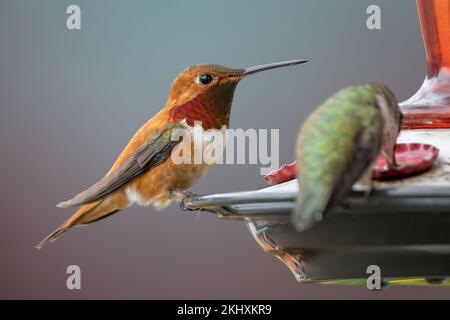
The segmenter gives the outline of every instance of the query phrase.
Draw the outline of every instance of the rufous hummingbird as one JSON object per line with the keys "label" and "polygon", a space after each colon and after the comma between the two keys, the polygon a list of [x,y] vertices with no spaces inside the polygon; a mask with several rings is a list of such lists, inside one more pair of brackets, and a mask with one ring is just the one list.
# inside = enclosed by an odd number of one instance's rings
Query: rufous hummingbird
{"label": "rufous hummingbird", "polygon": [[303,59],[280,62],[241,69],[229,68],[213,64],[197,65],[189,67],[178,75],[171,86],[166,104],[159,112],[138,130],[121,153],[107,174],[98,182],[69,200],[58,204],[57,207],[70,207],[82,205],[78,211],[39,244],[36,248],[41,248],[46,244],[55,240],[71,227],[88,224],[97,221],[135,204],[146,206],[150,204],[159,209],[165,207],[174,201],[181,201],[185,196],[185,191],[212,168],[210,163],[187,163],[177,164],[172,161],[171,153],[180,142],[172,139],[173,131],[183,128],[192,132],[194,126],[200,125],[202,130],[221,130],[228,127],[232,102],[236,86],[246,76],[270,69],[301,64],[308,61]]}

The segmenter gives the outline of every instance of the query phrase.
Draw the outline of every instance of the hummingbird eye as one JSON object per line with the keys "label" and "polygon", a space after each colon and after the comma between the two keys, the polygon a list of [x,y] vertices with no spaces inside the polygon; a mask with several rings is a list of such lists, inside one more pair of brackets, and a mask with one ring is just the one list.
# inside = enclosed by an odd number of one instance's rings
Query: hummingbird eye
{"label": "hummingbird eye", "polygon": [[206,85],[210,84],[213,80],[213,76],[207,73],[202,73],[204,74],[199,75],[198,79],[198,83],[205,85]]}

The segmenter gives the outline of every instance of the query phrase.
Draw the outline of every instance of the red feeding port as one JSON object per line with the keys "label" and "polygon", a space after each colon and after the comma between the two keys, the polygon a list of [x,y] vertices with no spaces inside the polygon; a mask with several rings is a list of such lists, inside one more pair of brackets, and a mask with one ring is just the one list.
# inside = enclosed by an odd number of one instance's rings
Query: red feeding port
{"label": "red feeding port", "polygon": [[373,177],[374,180],[391,180],[409,177],[426,171],[432,167],[440,151],[435,147],[429,144],[413,143],[396,144],[395,157],[399,168],[389,168],[385,157],[381,155],[375,163]]}
{"label": "red feeding port", "polygon": [[[382,155],[378,158],[374,166],[373,179],[382,181],[399,179],[408,177],[422,173],[426,171],[432,167],[439,153],[439,149],[429,144],[413,143],[396,144],[395,157],[399,168],[389,168],[385,157]],[[265,176],[265,180],[271,185],[275,185],[292,180],[296,178],[296,162],[292,162],[294,163],[282,165],[279,169],[272,171]]]}
{"label": "red feeding port", "polygon": [[294,162],[290,164],[286,164],[282,165],[279,169],[274,170],[270,172],[264,177],[267,182],[271,185],[275,185],[292,180],[296,178],[296,161],[294,161]]}

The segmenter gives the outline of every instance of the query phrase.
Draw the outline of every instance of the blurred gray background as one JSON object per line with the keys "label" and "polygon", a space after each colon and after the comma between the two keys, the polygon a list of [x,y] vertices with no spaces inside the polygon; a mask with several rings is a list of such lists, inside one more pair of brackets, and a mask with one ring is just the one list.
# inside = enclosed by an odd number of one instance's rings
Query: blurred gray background
{"label": "blurred gray background", "polygon": [[[69,209],[56,209],[55,204],[77,193],[103,176],[134,132],[165,103],[169,86],[176,75],[187,66],[205,62],[240,67],[294,58],[312,59],[307,65],[260,74],[242,82],[236,93],[231,123],[233,128],[280,128],[280,159],[282,163],[293,161],[293,147],[298,127],[304,117],[329,95],[344,86],[379,80],[390,86],[401,101],[411,96],[420,85],[425,75],[425,59],[414,0],[351,0],[265,1],[257,0],[237,1],[122,1],[0,0],[0,255],[0,298],[246,298],[250,299],[363,298],[449,298],[450,290],[443,288],[409,288],[391,287],[383,292],[370,292],[365,288],[298,284],[285,266],[261,250],[242,223],[223,221],[207,214],[182,213],[177,205],[159,212],[149,207],[135,207],[88,227],[73,230],[40,252],[33,247],[73,212]],[[202,194],[261,188],[266,185],[256,165],[220,165],[191,190]],[[376,3],[382,8],[382,31],[369,31],[366,27],[366,7]],[[66,267],[71,264],[80,265],[82,272],[82,291],[66,290]],[[66,7],[71,4],[81,5],[82,31],[69,31],[66,27]]]}

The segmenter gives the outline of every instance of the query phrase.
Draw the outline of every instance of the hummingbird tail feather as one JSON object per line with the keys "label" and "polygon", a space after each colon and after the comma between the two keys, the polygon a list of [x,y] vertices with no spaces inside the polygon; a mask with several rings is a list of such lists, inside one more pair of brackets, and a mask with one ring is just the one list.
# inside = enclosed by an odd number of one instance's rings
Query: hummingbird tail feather
{"label": "hummingbird tail feather", "polygon": [[56,230],[49,235],[36,246],[37,249],[41,249],[42,248],[46,245],[52,242],[61,236],[64,232],[68,230],[69,226],[68,225],[67,227],[65,222],[64,224],[60,225]]}
{"label": "hummingbird tail feather", "polygon": [[303,197],[302,201],[298,201],[296,207],[293,212],[292,218],[295,228],[299,231],[304,231],[310,229],[316,221],[321,221],[327,206],[327,201],[323,201],[315,195],[311,195],[309,196]]}
{"label": "hummingbird tail feather", "polygon": [[[88,219],[82,219],[87,215],[98,210],[93,210],[103,201],[98,201],[83,206],[71,217],[43,240],[36,246],[37,249],[41,249],[46,245],[54,241],[70,228],[76,225],[90,223],[85,221]],[[95,219],[98,220],[100,219]],[[92,222],[94,221],[89,221]]]}

